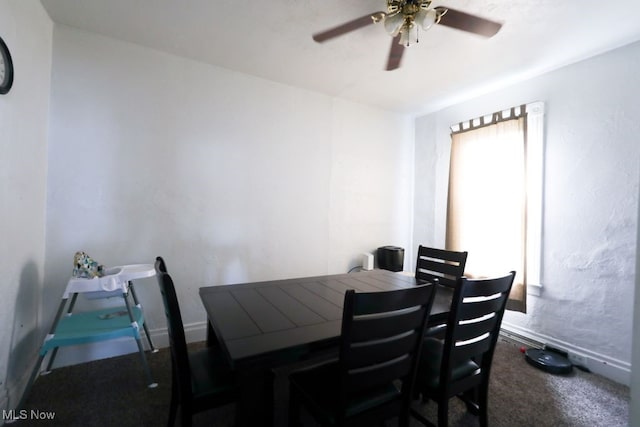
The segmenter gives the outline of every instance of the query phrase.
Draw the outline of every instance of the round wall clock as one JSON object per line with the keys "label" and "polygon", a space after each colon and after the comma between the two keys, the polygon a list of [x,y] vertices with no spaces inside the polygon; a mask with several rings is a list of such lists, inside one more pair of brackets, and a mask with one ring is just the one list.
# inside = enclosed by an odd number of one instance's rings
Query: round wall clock
{"label": "round wall clock", "polygon": [[0,94],[4,94],[8,93],[11,88],[13,81],[13,65],[10,53],[8,48],[0,36]]}

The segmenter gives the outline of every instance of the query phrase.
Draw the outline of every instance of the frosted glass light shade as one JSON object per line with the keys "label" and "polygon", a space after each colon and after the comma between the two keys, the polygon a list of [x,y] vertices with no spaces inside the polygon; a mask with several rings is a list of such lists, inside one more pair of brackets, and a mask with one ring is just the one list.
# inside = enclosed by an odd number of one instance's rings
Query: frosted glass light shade
{"label": "frosted glass light shade", "polygon": [[425,30],[427,30],[432,27],[435,23],[437,19],[437,12],[433,9],[426,10],[421,10],[416,13],[415,17],[414,22]]}
{"label": "frosted glass light shade", "polygon": [[401,13],[397,13],[390,16],[386,16],[384,22],[384,26],[385,30],[389,34],[395,37],[401,29],[404,23],[404,17]]}
{"label": "frosted glass light shade", "polygon": [[401,33],[401,37],[398,43],[405,46],[409,46],[413,42],[418,42],[418,25],[413,24],[409,26],[404,26]]}

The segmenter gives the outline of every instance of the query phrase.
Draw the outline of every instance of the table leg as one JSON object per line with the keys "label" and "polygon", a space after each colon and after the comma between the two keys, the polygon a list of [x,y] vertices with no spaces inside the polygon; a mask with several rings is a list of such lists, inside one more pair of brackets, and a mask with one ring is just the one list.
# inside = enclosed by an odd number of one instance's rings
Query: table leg
{"label": "table leg", "polygon": [[273,427],[274,423],[274,380],[275,376],[272,370],[260,368],[248,369],[238,372],[240,383],[240,395],[236,407],[236,426],[256,426]]}
{"label": "table leg", "polygon": [[[274,385],[275,375],[271,368],[257,365],[252,367],[242,367],[237,370],[240,392],[236,407],[236,426],[241,427],[273,427],[274,423]],[[220,342],[210,321],[208,320],[206,342],[207,346],[222,349]]]}
{"label": "table leg", "polygon": [[218,342],[217,338],[210,321],[207,321],[206,346],[211,347],[216,347],[218,346]]}

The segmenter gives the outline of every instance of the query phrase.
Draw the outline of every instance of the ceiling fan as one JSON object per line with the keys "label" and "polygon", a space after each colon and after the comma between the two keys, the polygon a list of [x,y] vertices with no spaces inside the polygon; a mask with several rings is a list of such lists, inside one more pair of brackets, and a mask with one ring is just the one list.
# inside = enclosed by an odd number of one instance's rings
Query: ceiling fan
{"label": "ceiling fan", "polygon": [[387,12],[378,11],[344,23],[333,28],[314,34],[313,39],[317,42],[321,43],[334,38],[374,23],[382,23],[387,33],[393,37],[387,63],[386,70],[393,70],[399,68],[405,47],[409,47],[412,41],[418,42],[418,34],[420,30],[427,30],[434,25],[438,24],[487,37],[495,35],[503,27],[501,23],[493,21],[443,6],[431,7],[432,0],[386,0],[387,6]]}

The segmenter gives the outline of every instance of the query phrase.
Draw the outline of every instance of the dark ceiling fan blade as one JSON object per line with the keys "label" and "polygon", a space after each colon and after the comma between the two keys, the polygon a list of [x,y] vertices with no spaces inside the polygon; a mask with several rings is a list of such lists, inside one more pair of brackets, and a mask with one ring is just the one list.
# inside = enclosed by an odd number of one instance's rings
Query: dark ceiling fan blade
{"label": "dark ceiling fan blade", "polygon": [[447,7],[437,7],[436,9],[442,10],[446,9],[447,11],[442,17],[439,24],[442,25],[473,33],[487,37],[491,37],[497,33],[503,25],[500,23],[496,22]]}
{"label": "dark ceiling fan blade", "polygon": [[400,67],[401,60],[404,52],[405,46],[399,43],[401,36],[400,34],[392,39],[386,70],[389,71],[396,69]]}
{"label": "dark ceiling fan blade", "polygon": [[375,23],[373,16],[384,16],[384,12],[375,12],[355,19],[325,31],[313,35],[313,40],[320,43],[366,26]]}

